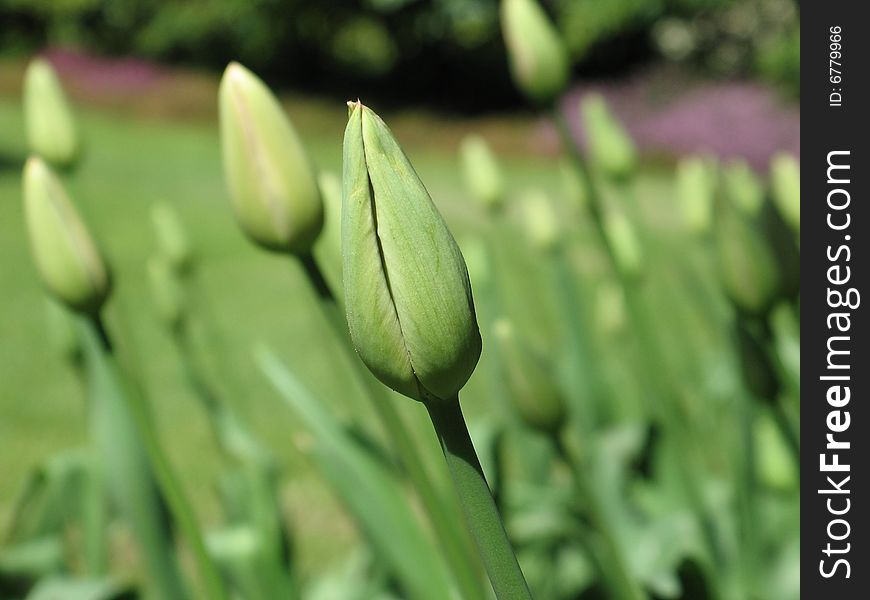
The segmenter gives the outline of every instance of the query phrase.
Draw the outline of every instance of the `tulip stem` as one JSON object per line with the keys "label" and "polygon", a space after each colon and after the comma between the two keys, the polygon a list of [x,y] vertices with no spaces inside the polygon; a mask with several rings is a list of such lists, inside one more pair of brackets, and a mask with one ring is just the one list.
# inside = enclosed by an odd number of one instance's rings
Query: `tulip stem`
{"label": "tulip stem", "polygon": [[320,300],[319,305],[347,353],[350,361],[390,439],[395,454],[414,487],[428,517],[444,556],[455,578],[464,600],[483,600],[486,596],[475,565],[474,557],[453,514],[452,507],[442,499],[424,464],[417,447],[408,433],[408,429],[393,404],[385,389],[365,368],[353,349],[345,317],[318,264],[311,254],[299,257],[309,282]]}
{"label": "tulip stem", "polygon": [[425,403],[443,451],[463,508],[468,526],[475,540],[483,562],[498,600],[531,600],[532,596],[519,565],[487,483],[468,431],[457,396],[446,400],[435,399]]}
{"label": "tulip stem", "polygon": [[[230,600],[218,570],[208,554],[203,537],[191,506],[165,452],[162,448],[144,402],[137,393],[129,393],[123,395],[134,422],[142,439],[159,487],[165,499],[175,522],[181,530],[189,545],[200,574],[206,597],[215,600]],[[112,363],[116,365],[112,342],[101,316],[97,313],[91,320],[93,326],[100,339],[104,351]]]}

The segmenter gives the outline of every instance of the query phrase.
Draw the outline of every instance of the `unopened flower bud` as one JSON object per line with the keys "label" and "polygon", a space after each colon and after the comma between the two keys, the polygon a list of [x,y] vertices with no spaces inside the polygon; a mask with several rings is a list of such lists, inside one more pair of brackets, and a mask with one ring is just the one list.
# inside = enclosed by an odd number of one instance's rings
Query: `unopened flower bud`
{"label": "unopened flower bud", "polygon": [[626,215],[621,209],[611,208],[605,212],[603,225],[604,233],[612,250],[614,259],[617,267],[624,276],[631,278],[638,276],[642,270],[644,261],[641,246],[634,226]]}
{"label": "unopened flower bud", "polygon": [[797,161],[791,154],[779,153],[772,158],[770,166],[770,172],[773,200],[782,217],[794,231],[800,233],[800,167]]}
{"label": "unopened flower bud", "polygon": [[24,116],[29,147],[32,153],[59,167],[67,167],[73,164],[79,156],[80,145],[73,114],[60,82],[52,66],[45,59],[37,58],[29,63],[25,76],[23,91]]}
{"label": "unopened flower bud", "polygon": [[507,50],[512,75],[516,84],[524,94],[536,102],[545,103],[552,102],[565,88],[568,82],[570,71],[569,55],[555,27],[536,0],[503,0],[501,7],[501,27]]}
{"label": "unopened flower bud", "polygon": [[718,259],[720,280],[727,295],[741,311],[757,315],[764,314],[770,307],[776,298],[780,284],[780,278],[775,257],[772,250],[756,224],[726,201],[718,212],[715,223],[716,229],[716,247]]}
{"label": "unopened flower bud", "polygon": [[521,197],[522,225],[530,244],[536,249],[542,252],[550,252],[558,246],[562,237],[560,224],[553,205],[546,193],[540,190],[534,189],[527,192]]}
{"label": "unopened flower bud", "polygon": [[323,209],[314,171],[301,141],[278,101],[264,83],[251,72],[237,63],[230,63],[221,80],[219,95],[220,126],[225,174],[236,218],[243,231],[256,243],[270,250],[292,253],[307,253],[320,232],[323,221]]}
{"label": "unopened flower bud", "polygon": [[564,401],[559,389],[555,382],[555,376],[542,355],[534,350],[528,342],[520,338],[512,324],[506,319],[499,319],[494,326],[494,332],[498,345],[499,356],[517,413],[528,426],[546,433],[557,433],[565,419]]}
{"label": "unopened flower bud", "polygon": [[758,215],[764,202],[764,187],[750,166],[744,160],[735,160],[724,169],[723,180],[726,196],[737,208],[747,215],[753,217]]}
{"label": "unopened flower bud", "polygon": [[469,135],[464,138],[460,147],[460,154],[462,171],[466,185],[472,197],[488,210],[494,209],[501,205],[504,197],[504,186],[502,176],[498,162],[492,151],[484,139],[477,135]]}
{"label": "unopened flower bud", "polygon": [[616,181],[622,181],[630,177],[636,165],[637,159],[637,152],[633,141],[623,127],[609,109],[603,97],[597,94],[588,94],[581,102],[581,111],[586,134],[587,146],[593,165],[607,177]]}
{"label": "unopened flower bud", "polygon": [[95,313],[100,309],[110,290],[110,279],[109,272],[95,243],[57,177],[41,159],[32,156],[26,163],[24,171],[24,208],[31,249],[39,273],[46,288],[56,299],[78,312]]}
{"label": "unopened flower bud", "polygon": [[152,206],[151,215],[154,228],[157,248],[160,255],[177,273],[183,274],[189,271],[193,265],[193,253],[186,232],[174,207],[167,203],[159,203]]}
{"label": "unopened flower bud", "polygon": [[147,268],[152,297],[157,315],[169,328],[174,329],[182,323],[186,313],[185,295],[178,277],[177,273],[167,261],[161,257],[153,257],[148,261]]}
{"label": "unopened flower bud", "polygon": [[701,157],[692,156],[684,159],[679,162],[676,169],[676,192],[682,211],[683,221],[688,230],[695,234],[703,234],[709,231],[712,225],[713,210],[715,193],[715,178],[711,164]]}
{"label": "unopened flower bud", "polygon": [[350,104],[349,121],[344,136],[342,231],[343,272],[348,323],[355,348],[365,364],[383,383],[407,396],[426,402],[453,399],[472,374],[480,355],[481,343],[469,281],[462,253],[415,170],[383,121],[372,111],[358,102]]}

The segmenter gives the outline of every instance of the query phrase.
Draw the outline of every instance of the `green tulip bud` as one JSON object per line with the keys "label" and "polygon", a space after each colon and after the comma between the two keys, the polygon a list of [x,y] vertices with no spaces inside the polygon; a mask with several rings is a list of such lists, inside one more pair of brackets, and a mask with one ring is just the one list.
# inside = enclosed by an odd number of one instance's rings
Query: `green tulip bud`
{"label": "green tulip bud", "polygon": [[473,198],[488,210],[496,209],[502,203],[504,196],[504,185],[499,165],[495,156],[484,139],[477,135],[469,135],[464,138],[460,146],[460,154],[462,171],[466,185]]}
{"label": "green tulip bud", "polygon": [[764,411],[759,411],[753,429],[757,458],[757,468],[760,481],[773,490],[789,493],[796,490],[799,484],[793,458],[790,453],[788,445],[772,416]]}
{"label": "green tulip bud", "polygon": [[53,68],[46,60],[38,58],[30,62],[25,75],[23,91],[24,116],[29,147],[32,152],[47,161],[59,167],[67,167],[72,165],[78,157],[80,146],[72,111],[65,95],[61,84]]}
{"label": "green tulip bud", "polygon": [[608,108],[604,98],[597,94],[589,94],[581,101],[581,112],[586,132],[587,146],[593,164],[607,177],[616,181],[623,181],[631,175],[636,165],[637,159],[636,149],[633,141],[625,130]]}
{"label": "green tulip bud", "polygon": [[690,157],[679,161],[676,170],[676,192],[682,211],[684,223],[692,233],[701,234],[708,232],[712,225],[713,210],[715,193],[715,179],[710,165],[705,159],[698,157]]}
{"label": "green tulip bud", "polygon": [[558,217],[551,201],[546,193],[537,189],[525,191],[520,199],[522,225],[529,243],[536,249],[542,252],[551,252],[557,248],[561,240],[561,230]]}
{"label": "green tulip bud", "polygon": [[365,364],[383,383],[407,396],[427,402],[454,398],[473,372],[482,349],[467,270],[461,252],[429,194],[387,126],[373,111],[358,102],[349,104],[349,121],[344,136],[342,230],[343,273],[348,324],[355,348]]}
{"label": "green tulip bud", "polygon": [[559,169],[563,193],[568,204],[572,209],[578,212],[582,211],[588,206],[589,202],[588,189],[584,174],[573,164],[571,160],[562,158],[559,163]]}
{"label": "green tulip bud", "polygon": [[85,313],[96,313],[102,306],[110,290],[110,277],[108,269],[95,243],[60,182],[47,165],[40,158],[32,157],[26,163],[24,171],[24,207],[32,254],[44,285],[56,299],[77,311]]}
{"label": "green tulip bud", "polygon": [[800,229],[800,167],[797,161],[791,154],[779,153],[772,158],[770,166],[770,173],[773,199],[779,212],[792,229],[799,233]]}
{"label": "green tulip bud", "polygon": [[180,274],[188,272],[193,267],[193,254],[190,243],[179,217],[173,206],[167,203],[158,203],[152,207],[151,216],[156,238],[157,249],[161,257],[166,260],[173,270]]}
{"label": "green tulip bud", "polygon": [[604,214],[603,229],[608,243],[613,253],[613,257],[617,267],[624,276],[631,278],[638,276],[643,269],[644,263],[641,245],[634,227],[625,213],[619,209],[611,208]]}
{"label": "green tulip bud", "polygon": [[83,352],[79,331],[73,315],[69,309],[47,296],[45,304],[46,320],[49,342],[58,355],[70,363],[77,364],[81,361]]}
{"label": "green tulip bud", "polygon": [[186,308],[185,295],[178,277],[177,272],[169,262],[162,258],[154,257],[149,260],[147,265],[148,277],[154,304],[156,309],[157,315],[171,330],[180,326],[186,315]]}
{"label": "green tulip bud", "polygon": [[542,355],[534,350],[525,340],[520,339],[513,326],[507,319],[500,319],[495,323],[493,331],[496,339],[505,377],[510,389],[513,402],[518,415],[530,427],[548,433],[557,433],[566,419],[563,398],[555,381],[555,376]]}
{"label": "green tulip bud", "polygon": [[219,93],[219,107],[224,169],[236,219],[251,240],[269,250],[292,253],[307,253],[320,232],[323,222],[323,208],[314,172],[301,141],[278,101],[263,82],[247,69],[236,63],[230,63],[222,78]]}
{"label": "green tulip bud", "polygon": [[533,101],[544,103],[552,102],[566,87],[570,73],[569,55],[555,27],[539,4],[534,0],[503,0],[501,7],[501,23],[503,35],[506,44],[512,76],[519,89]]}
{"label": "green tulip bud", "polygon": [[733,303],[743,312],[758,315],[766,313],[776,298],[780,285],[780,277],[778,272],[776,259],[771,248],[755,223],[725,202],[716,219],[716,246],[719,268],[719,276],[726,293]]}
{"label": "green tulip bud", "polygon": [[736,207],[747,215],[754,217],[758,215],[764,202],[764,186],[748,164],[742,160],[737,160],[729,164],[724,170],[724,186],[726,195]]}

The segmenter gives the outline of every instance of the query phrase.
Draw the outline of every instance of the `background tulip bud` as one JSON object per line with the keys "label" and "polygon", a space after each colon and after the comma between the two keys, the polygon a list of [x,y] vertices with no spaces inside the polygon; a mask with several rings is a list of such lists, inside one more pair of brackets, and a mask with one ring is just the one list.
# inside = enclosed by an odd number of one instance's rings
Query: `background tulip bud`
{"label": "background tulip bud", "polygon": [[263,82],[247,69],[236,63],[230,63],[222,77],[219,94],[220,125],[224,168],[235,215],[242,229],[256,243],[270,250],[294,253],[307,253],[320,232],[323,221],[323,209],[314,172],[301,141],[277,100]]}
{"label": "background tulip bud", "polygon": [[779,285],[779,278],[775,256],[757,226],[745,216],[725,202],[716,219],[716,249],[718,258],[720,279],[727,295],[740,310],[750,314],[763,314],[769,309],[776,297]]}
{"label": "background tulip bud", "polygon": [[748,164],[742,160],[737,160],[732,162],[725,168],[723,181],[726,195],[735,206],[747,215],[752,216],[758,215],[764,202],[764,186]]}
{"label": "background tulip bud", "polygon": [[522,213],[522,224],[530,244],[539,251],[546,252],[554,250],[558,245],[561,239],[561,230],[558,217],[555,212],[555,208],[546,193],[540,190],[532,190],[525,192],[520,201]]}
{"label": "background tulip bud", "polygon": [[779,153],[772,158],[770,166],[770,174],[773,200],[783,218],[798,234],[800,230],[800,168],[796,159],[791,154]]}
{"label": "background tulip bud", "polygon": [[31,152],[53,164],[62,167],[70,166],[78,157],[80,145],[72,112],[60,82],[52,66],[45,59],[37,58],[30,63],[25,74],[23,89],[23,99],[25,120],[28,142]]}
{"label": "background tulip bud", "polygon": [[564,89],[569,81],[570,65],[568,53],[556,29],[540,5],[534,0],[503,0],[501,7],[501,26],[508,53],[511,72],[515,82],[522,92],[534,101],[545,103],[553,101]]}
{"label": "background tulip bud", "polygon": [[643,259],[642,250],[634,226],[622,210],[614,208],[609,208],[604,217],[603,227],[608,243],[612,249],[617,267],[625,277],[635,277],[640,274],[643,267]]}
{"label": "background tulip bud", "polygon": [[76,311],[87,313],[98,312],[109,292],[110,286],[109,272],[96,245],[58,179],[41,159],[32,157],[26,163],[24,171],[24,208],[31,249],[38,270],[45,286],[54,297]]}
{"label": "background tulip bud", "polygon": [[152,207],[151,216],[156,238],[157,249],[160,255],[169,265],[175,271],[180,274],[186,273],[193,266],[193,255],[189,240],[177,213],[171,205],[166,203],[158,203]]}
{"label": "background tulip bud", "polygon": [[566,419],[563,398],[554,382],[556,378],[547,366],[547,362],[541,354],[533,350],[526,340],[520,339],[513,326],[507,319],[499,319],[494,326],[494,332],[498,345],[499,356],[504,368],[504,375],[508,383],[516,411],[521,418],[529,427],[548,433],[557,433]]}
{"label": "background tulip bud", "polygon": [[181,324],[185,316],[186,308],[185,295],[179,281],[177,273],[169,262],[159,257],[154,257],[149,260],[147,265],[148,277],[152,296],[158,317],[170,328],[176,328]]}
{"label": "background tulip bud", "polygon": [[593,164],[606,176],[614,180],[624,180],[632,174],[637,161],[637,155],[634,143],[625,130],[610,111],[603,97],[597,94],[588,94],[581,102],[581,112],[586,133],[587,145]]}
{"label": "background tulip bud", "polygon": [[343,272],[349,329],[357,352],[371,371],[388,386],[410,397],[424,401],[454,398],[475,369],[482,348],[466,266],[458,246],[415,171],[385,123],[372,111],[358,102],[352,105],[344,139],[342,229]]}
{"label": "background tulip bud", "polygon": [[473,198],[486,208],[490,210],[498,207],[502,203],[504,195],[504,186],[501,172],[496,157],[484,139],[477,135],[468,135],[462,141],[460,147],[460,157],[463,177],[467,187]]}
{"label": "background tulip bud", "polygon": [[702,234],[707,232],[711,229],[715,190],[715,183],[714,166],[701,157],[692,156],[684,159],[678,163],[676,171],[676,192],[682,211],[684,223],[689,231],[696,234]]}

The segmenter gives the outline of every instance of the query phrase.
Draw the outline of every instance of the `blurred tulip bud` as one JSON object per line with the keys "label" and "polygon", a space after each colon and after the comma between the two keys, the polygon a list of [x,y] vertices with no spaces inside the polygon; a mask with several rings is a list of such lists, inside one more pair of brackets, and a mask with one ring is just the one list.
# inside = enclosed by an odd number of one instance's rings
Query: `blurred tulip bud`
{"label": "blurred tulip bud", "polygon": [[189,271],[193,265],[193,253],[186,232],[174,207],[167,203],[159,203],[152,206],[151,216],[156,238],[157,249],[161,257],[166,260],[176,273],[183,274]]}
{"label": "blurred tulip bud", "polygon": [[748,389],[757,399],[769,402],[775,402],[780,388],[780,384],[774,366],[758,332],[749,327],[746,323],[738,322],[737,327],[738,349],[741,371]]}
{"label": "blurred tulip bud", "polygon": [[28,141],[31,152],[59,167],[70,167],[78,158],[80,145],[72,112],[60,82],[52,66],[44,59],[38,58],[31,61],[25,74],[23,89],[24,114]]}
{"label": "blurred tulip bud", "polygon": [[149,282],[153,300],[157,315],[171,330],[180,326],[186,314],[186,308],[185,295],[178,277],[177,273],[169,262],[161,257],[153,257],[148,262],[147,266]]}
{"label": "blurred tulip bud", "polygon": [[638,276],[642,271],[644,264],[641,246],[634,226],[622,210],[611,208],[604,215],[603,229],[608,243],[612,250],[614,259],[618,268],[623,276],[631,278]]}
{"label": "blurred tulip bud", "polygon": [[547,194],[540,190],[530,190],[523,195],[520,201],[522,213],[522,224],[528,240],[533,247],[542,252],[550,252],[557,248],[561,240],[561,230],[558,217],[551,201]]}
{"label": "blurred tulip bud", "polygon": [[50,297],[46,297],[46,320],[49,341],[53,349],[65,360],[76,365],[81,361],[83,350],[74,316],[66,306],[60,304]]}
{"label": "blurred tulip bud", "polygon": [[588,94],[581,102],[581,111],[586,134],[588,150],[593,164],[607,177],[616,181],[623,181],[631,176],[637,161],[637,155],[634,143],[625,130],[608,108],[604,98],[597,94]]}
{"label": "blurred tulip bud", "polygon": [[301,141],[278,101],[263,82],[251,72],[237,63],[230,63],[222,77],[219,94],[219,109],[224,168],[236,218],[244,232],[256,243],[270,250],[291,253],[307,253],[320,232],[323,222],[323,208],[314,172]]}
{"label": "blurred tulip bud", "polygon": [[575,211],[580,212],[586,208],[589,202],[587,183],[585,180],[585,176],[569,159],[563,158],[559,163],[559,168],[562,187],[563,192],[568,205]]}
{"label": "blurred tulip bud", "polygon": [[502,363],[504,376],[507,380],[517,413],[528,426],[546,433],[557,433],[566,419],[563,398],[555,381],[555,375],[547,366],[547,362],[541,354],[536,352],[525,340],[520,339],[511,322],[506,319],[499,319],[494,326],[494,332],[498,345],[499,356]]}
{"label": "blurred tulip bud", "polygon": [[791,154],[779,153],[772,158],[770,166],[770,173],[773,199],[782,217],[794,231],[800,233],[800,167],[796,159]]}
{"label": "blurred tulip bud", "polygon": [[460,147],[460,154],[462,171],[466,185],[473,198],[488,210],[498,208],[502,203],[504,195],[504,185],[499,165],[495,156],[484,139],[477,135],[468,135],[463,140]]}
{"label": "blurred tulip bud", "polygon": [[792,457],[787,444],[771,415],[764,411],[759,411],[753,427],[753,431],[757,456],[757,464],[759,478],[767,487],[780,492],[790,492],[795,490],[799,484]]}
{"label": "blurred tulip bud", "polygon": [[756,225],[726,201],[718,212],[715,223],[716,229],[716,249],[718,257],[720,279],[726,293],[733,303],[742,311],[749,314],[760,315],[766,313],[776,298],[780,282],[776,260],[772,250]]}
{"label": "blurred tulip bud", "polygon": [[502,0],[501,9],[501,23],[503,35],[506,44],[511,71],[514,81],[521,91],[532,100],[544,104],[551,102],[566,88],[570,73],[570,63],[568,53],[555,27],[536,0]]}
{"label": "blurred tulip bud", "polygon": [[793,306],[787,303],[781,303],[772,310],[770,324],[774,337],[774,343],[773,350],[784,373],[799,389],[800,379],[800,330],[799,309],[795,310]]}
{"label": "blurred tulip bud", "polygon": [[45,286],[56,299],[77,311],[85,313],[96,313],[102,306],[110,290],[110,277],[108,269],[96,245],[58,179],[40,158],[32,157],[26,163],[24,171],[24,208],[31,249],[38,270]]}
{"label": "blurred tulip bud", "polygon": [[689,231],[695,234],[703,234],[708,232],[712,225],[713,210],[716,184],[713,166],[702,157],[692,156],[679,161],[676,170],[676,187],[677,195],[682,211],[684,223]]}
{"label": "blurred tulip bud", "polygon": [[350,104],[350,117],[344,136],[342,230],[343,272],[348,323],[355,348],[366,365],[383,383],[407,396],[426,402],[455,398],[475,368],[482,348],[469,280],[463,257],[447,226],[417,174],[385,123],[372,111],[358,102]]}
{"label": "blurred tulip bud", "polygon": [[758,215],[764,202],[764,189],[762,183],[747,163],[742,160],[737,160],[730,163],[724,170],[724,186],[726,195],[737,208],[747,215],[754,217]]}
{"label": "blurred tulip bud", "polygon": [[316,243],[315,252],[331,289],[338,290],[342,289],[341,258],[341,211],[342,199],[341,180],[335,173],[323,171],[318,174],[318,183],[324,207],[324,223],[323,230]]}

